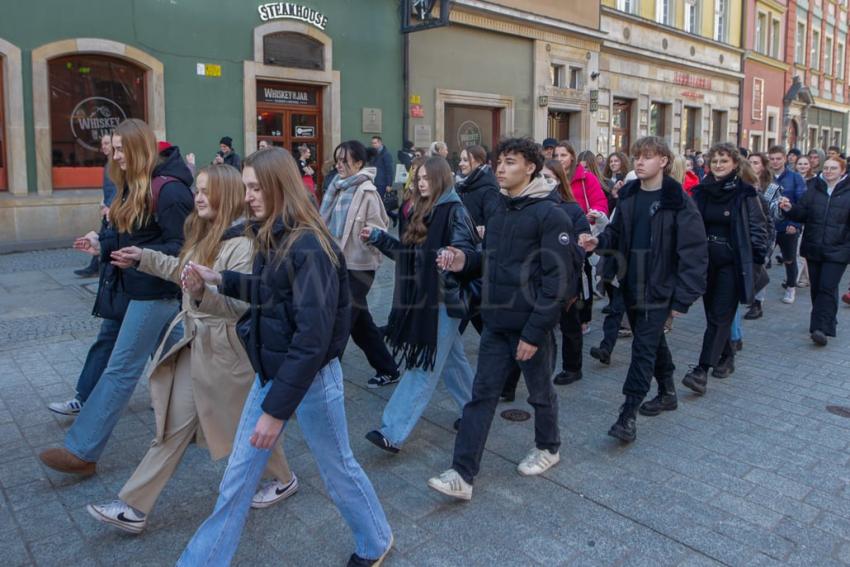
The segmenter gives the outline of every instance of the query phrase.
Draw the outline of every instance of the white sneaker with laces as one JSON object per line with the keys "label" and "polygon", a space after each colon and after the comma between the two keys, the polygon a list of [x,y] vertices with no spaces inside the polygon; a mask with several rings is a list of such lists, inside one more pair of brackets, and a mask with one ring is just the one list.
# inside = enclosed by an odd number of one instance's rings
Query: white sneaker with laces
{"label": "white sneaker with laces", "polygon": [[284,483],[276,479],[262,483],[260,487],[253,497],[251,507],[257,509],[267,508],[284,500],[295,493],[299,488],[297,476],[293,473],[291,482]]}
{"label": "white sneaker with laces", "polygon": [[472,492],[473,487],[462,478],[456,470],[450,469],[437,476],[428,480],[428,486],[441,493],[458,499],[467,501],[471,500]]}
{"label": "white sneaker with laces", "polygon": [[785,293],[781,301],[786,304],[793,304],[795,300],[796,292],[796,288],[792,287],[788,287],[790,288],[786,288]]}
{"label": "white sneaker with laces", "polygon": [[74,416],[79,415],[82,405],[78,399],[74,398],[70,400],[62,402],[53,402],[48,405],[49,410],[62,415]]}
{"label": "white sneaker with laces", "polygon": [[139,534],[146,528],[146,515],[136,510],[119,499],[110,503],[101,505],[94,505],[90,504],[86,506],[87,511],[98,521],[112,525],[124,531],[134,534]]}
{"label": "white sneaker with laces", "polygon": [[517,468],[518,472],[525,476],[530,476],[539,475],[558,463],[560,459],[559,453],[551,453],[547,450],[541,450],[535,447],[529,453],[519,464]]}

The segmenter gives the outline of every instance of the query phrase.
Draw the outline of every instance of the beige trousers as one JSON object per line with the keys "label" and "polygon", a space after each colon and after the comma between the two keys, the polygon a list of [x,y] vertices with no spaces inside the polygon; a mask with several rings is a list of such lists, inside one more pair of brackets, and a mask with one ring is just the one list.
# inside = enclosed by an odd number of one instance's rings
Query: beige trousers
{"label": "beige trousers", "polygon": [[[163,442],[152,445],[132,475],[119,493],[119,499],[147,515],[151,511],[158,497],[180,462],[189,444],[198,431],[200,424],[194,399],[190,369],[190,349],[182,349],[177,359],[174,380],[168,406]],[[273,449],[265,471],[266,476],[285,482],[291,481],[292,475],[280,444]]]}

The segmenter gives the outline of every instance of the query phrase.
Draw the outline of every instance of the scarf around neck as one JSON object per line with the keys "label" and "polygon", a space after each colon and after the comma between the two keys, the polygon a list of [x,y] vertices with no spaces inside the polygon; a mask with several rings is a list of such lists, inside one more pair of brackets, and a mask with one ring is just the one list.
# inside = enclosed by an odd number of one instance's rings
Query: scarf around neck
{"label": "scarf around neck", "polygon": [[364,182],[370,180],[366,174],[360,173],[343,179],[338,176],[332,182],[328,192],[322,202],[320,213],[333,237],[338,240],[342,238],[348,213],[357,187]]}

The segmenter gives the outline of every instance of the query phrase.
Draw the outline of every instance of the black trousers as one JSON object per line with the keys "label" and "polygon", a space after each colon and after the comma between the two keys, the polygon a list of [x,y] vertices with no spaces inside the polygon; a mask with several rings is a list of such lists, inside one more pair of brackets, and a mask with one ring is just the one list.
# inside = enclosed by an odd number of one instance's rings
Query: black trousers
{"label": "black trousers", "polygon": [[781,253],[786,272],[786,287],[796,287],[798,275],[797,258],[797,251],[800,234],[798,229],[798,232],[794,234],[788,234],[784,232],[777,234],[776,239],[778,245]]}
{"label": "black trousers", "polygon": [[550,332],[532,358],[522,362],[516,360],[515,356],[520,333],[495,332],[485,327],[481,337],[476,375],[474,380],[471,399],[464,408],[455,444],[452,467],[470,484],[479,471],[480,463],[497,405],[506,380],[513,369],[518,365],[525,379],[529,394],[528,403],[535,409],[535,444],[537,448],[556,452],[560,445],[558,418],[558,399],[552,380],[554,361],[554,337]]}
{"label": "black trousers", "polygon": [[836,336],[838,302],[838,286],[846,268],[846,263],[820,262],[807,259],[812,307],[809,332],[819,330],[831,338]]}
{"label": "black trousers", "polygon": [[650,389],[652,377],[655,376],[658,381],[672,378],[675,368],[664,334],[664,325],[670,313],[670,307],[648,306],[629,297],[625,297],[626,312],[633,334],[631,360],[622,393],[636,404],[645,398]]}
{"label": "black trousers", "polygon": [[374,322],[368,308],[367,297],[375,276],[375,271],[348,270],[351,298],[351,337],[354,342],[364,353],[370,365],[379,375],[398,375],[398,367],[388,349],[380,332]]}
{"label": "black trousers", "polygon": [[581,371],[582,367],[583,338],[582,331],[581,312],[574,303],[569,309],[562,312],[559,323],[561,334],[561,347],[562,369],[565,371],[571,371],[576,372]]}
{"label": "black trousers", "polygon": [[[521,368],[515,363],[506,380],[500,396],[511,397],[515,396],[516,389],[518,385],[521,374]],[[475,316],[470,321],[481,336],[483,334],[484,326],[480,314]]]}
{"label": "black trousers", "polygon": [[699,360],[699,365],[707,368],[716,366],[730,339],[731,329],[740,298],[737,281],[737,272],[732,251],[727,243],[709,242],[709,261],[706,293],[703,297],[703,303],[707,324],[704,334],[702,348]]}
{"label": "black trousers", "polygon": [[610,311],[605,317],[603,323],[603,339],[599,346],[611,354],[615,346],[619,336],[619,331],[626,309],[625,303],[621,289],[617,287],[611,286],[608,291],[610,300],[609,303]]}
{"label": "black trousers", "polygon": [[589,261],[586,258],[584,265],[584,274],[588,283],[589,297],[586,299],[581,298],[583,294],[583,287],[579,292],[580,297],[577,303],[580,310],[580,323],[585,324],[591,322],[592,318],[593,296],[593,291],[594,287],[592,273],[592,267]]}

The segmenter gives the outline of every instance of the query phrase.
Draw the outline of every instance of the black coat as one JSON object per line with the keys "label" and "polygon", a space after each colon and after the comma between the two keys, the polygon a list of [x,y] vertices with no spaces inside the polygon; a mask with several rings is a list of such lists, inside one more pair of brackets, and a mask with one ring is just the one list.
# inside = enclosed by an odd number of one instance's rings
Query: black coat
{"label": "black coat", "polygon": [[464,204],[476,226],[486,226],[488,220],[497,209],[504,207],[497,181],[489,166],[481,166],[472,172],[464,179],[457,183],[456,188]]}
{"label": "black coat", "polygon": [[514,198],[501,195],[503,203],[487,221],[482,252],[468,255],[464,271],[468,276],[482,275],[482,298],[481,311],[484,324],[487,328],[497,332],[519,333],[521,340],[533,345],[540,345],[557,324],[569,292],[569,285],[574,275],[569,273],[571,263],[566,260],[568,253],[567,247],[572,243],[573,227],[568,215],[551,195],[542,177],[537,177],[522,196]]}
{"label": "black coat", "polygon": [[[343,255],[334,243],[333,248],[339,263],[336,267],[322,248],[318,238],[309,232],[295,239],[283,260],[269,259],[261,252],[257,253],[251,274],[228,271],[222,272],[221,293],[250,303],[250,308],[237,324],[237,329],[253,367],[263,384],[273,379],[272,385],[262,404],[263,411],[279,419],[289,419],[307,392],[318,372],[333,359],[341,356],[350,334],[350,302],[348,277]],[[283,224],[279,219],[274,226],[275,239],[279,242],[285,235]]]}
{"label": "black coat", "polygon": [[807,190],[791,210],[783,213],[785,217],[804,224],[804,229],[801,246],[801,255],[808,259],[819,262],[827,262],[850,263],[850,178],[846,177],[837,184],[831,197],[827,193],[826,182],[816,176],[808,181]]}
{"label": "black coat", "polygon": [[[131,246],[155,250],[171,256],[177,256],[184,245],[184,222],[194,207],[194,196],[189,188],[193,182],[193,176],[183,160],[178,147],[172,146],[161,153],[165,160],[154,169],[154,176],[169,176],[177,179],[163,185],[158,196],[156,214],[148,219],[145,225],[129,233],[118,232],[111,223],[102,233],[100,237],[102,262],[109,263],[111,251]],[[141,272],[134,268],[122,269],[122,280],[123,290],[131,299],[142,300],[170,299],[179,297],[181,292],[177,285],[169,281]],[[126,198],[128,189],[125,187],[116,198]]]}
{"label": "black coat", "polygon": [[[700,213],[695,204],[684,192],[680,183],[665,175],[661,191],[660,206],[651,218],[651,249],[645,300],[646,305],[669,305],[671,309],[681,313],[686,313],[691,304],[705,293],[706,287],[708,258],[706,234]],[[610,222],[599,236],[598,252],[612,257],[605,260],[615,266],[620,262],[624,263],[619,269],[618,275],[624,274],[631,254],[631,241],[635,201],[634,197],[640,189],[640,180],[633,180],[620,189],[617,209]]]}
{"label": "black coat", "polygon": [[[754,300],[755,288],[754,290],[755,265],[764,265],[768,250],[767,223],[762,206],[762,200],[755,189],[737,178],[730,180],[728,190],[735,192],[730,208],[734,213],[730,229],[731,240],[730,244],[734,256],[738,279],[739,299],[740,303],[750,305]],[[704,211],[708,197],[705,190],[705,183],[714,182],[713,176],[709,174],[704,178],[702,183],[694,188],[693,199],[701,213]]]}

